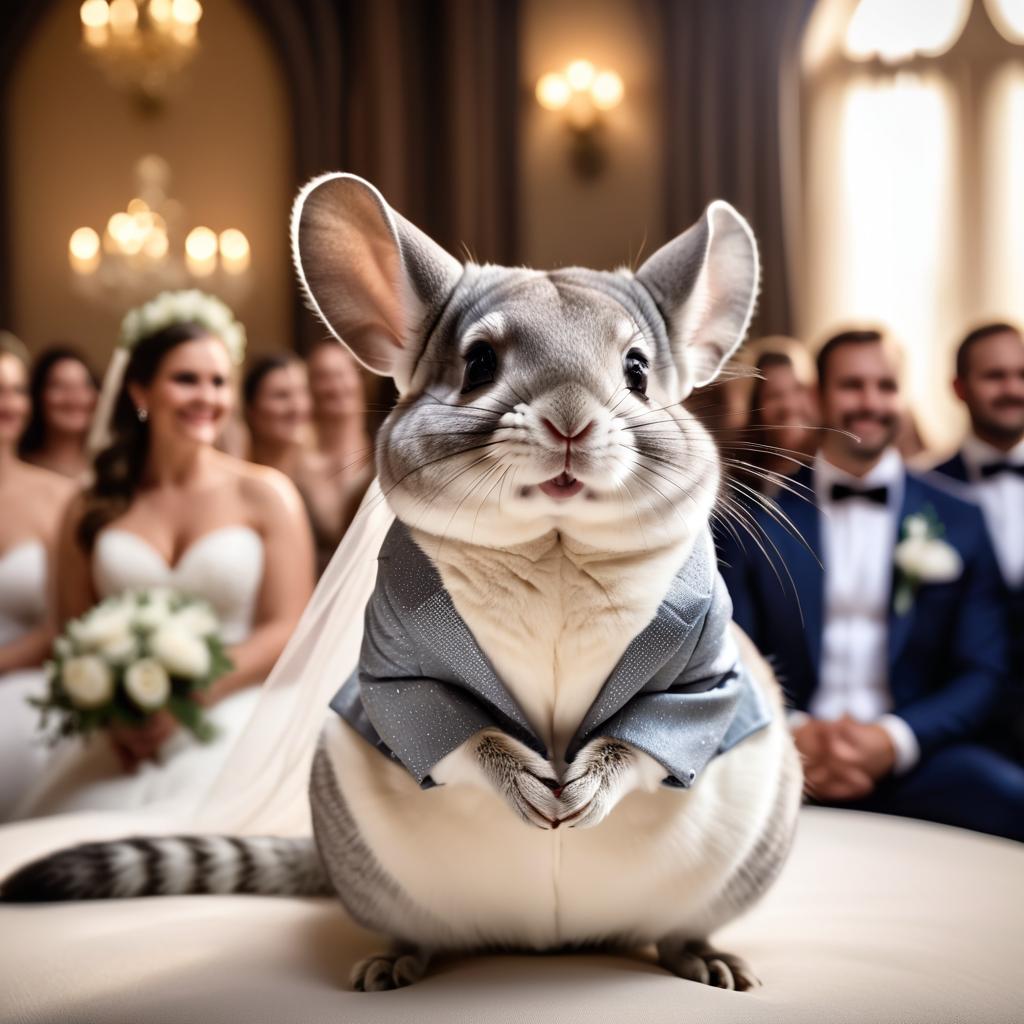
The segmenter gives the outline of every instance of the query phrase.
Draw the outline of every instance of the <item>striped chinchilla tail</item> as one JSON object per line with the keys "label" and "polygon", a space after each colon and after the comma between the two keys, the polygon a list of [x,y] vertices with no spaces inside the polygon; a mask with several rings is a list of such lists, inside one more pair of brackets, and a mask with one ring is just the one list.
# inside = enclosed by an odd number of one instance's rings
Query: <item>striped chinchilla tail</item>
{"label": "striped chinchilla tail", "polygon": [[260,837],[182,836],[131,838],[116,841],[87,843],[60,850],[22,866],[0,883],[0,900],[7,902],[45,902],[92,899],[113,899],[163,895],[209,894],[253,894],[307,896],[330,894],[331,890],[313,840]]}

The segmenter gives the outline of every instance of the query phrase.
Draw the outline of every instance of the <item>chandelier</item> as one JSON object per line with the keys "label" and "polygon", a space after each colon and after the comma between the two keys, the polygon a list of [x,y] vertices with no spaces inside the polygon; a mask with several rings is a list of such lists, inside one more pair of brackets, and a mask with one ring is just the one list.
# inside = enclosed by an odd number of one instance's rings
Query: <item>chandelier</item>
{"label": "chandelier", "polygon": [[198,24],[202,16],[200,0],[85,0],[79,9],[85,48],[113,86],[133,92],[147,107],[158,107],[167,96],[171,82],[195,54],[198,47]]}
{"label": "chandelier", "polygon": [[136,193],[123,210],[112,213],[101,233],[91,226],[78,227],[69,237],[68,254],[75,290],[96,303],[121,312],[163,291],[195,286],[219,295],[232,305],[244,299],[250,285],[251,250],[245,234],[232,226],[218,232],[207,226],[197,226],[185,231],[183,204],[169,196],[170,167],[162,157],[148,154],[136,164]]}

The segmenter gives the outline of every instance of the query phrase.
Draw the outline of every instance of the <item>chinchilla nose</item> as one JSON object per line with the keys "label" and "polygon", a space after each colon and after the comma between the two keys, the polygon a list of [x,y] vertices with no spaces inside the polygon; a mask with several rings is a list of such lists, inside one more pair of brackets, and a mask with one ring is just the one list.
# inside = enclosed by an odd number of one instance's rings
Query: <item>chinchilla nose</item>
{"label": "chinchilla nose", "polygon": [[[594,420],[590,421],[580,428],[571,433],[567,433],[557,427],[552,421],[545,417],[541,421],[546,430],[560,443],[569,443],[582,441],[592,429],[594,425]],[[574,429],[570,427],[569,430]]]}

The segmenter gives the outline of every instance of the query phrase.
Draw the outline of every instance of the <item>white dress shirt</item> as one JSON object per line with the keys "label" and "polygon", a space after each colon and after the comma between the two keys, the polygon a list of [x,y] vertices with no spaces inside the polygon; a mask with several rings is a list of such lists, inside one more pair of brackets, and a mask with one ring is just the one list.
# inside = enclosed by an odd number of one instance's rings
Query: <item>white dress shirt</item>
{"label": "white dress shirt", "polygon": [[[920,757],[919,745],[907,722],[893,714],[888,675],[888,624],[892,586],[893,558],[906,471],[898,451],[889,448],[869,473],[858,479],[835,467],[819,453],[814,464],[815,491],[818,505],[822,560],[825,568],[821,648],[818,685],[809,705],[810,717],[834,721],[846,715],[858,721],[875,723],[886,729],[896,753],[894,770],[899,774],[910,769]],[[888,487],[887,504],[881,505],[855,496],[835,503],[831,497],[832,486],[838,482],[860,489]],[[797,712],[789,721],[796,728],[808,717]]]}
{"label": "white dress shirt", "polygon": [[981,467],[989,463],[1005,461],[1015,465],[1024,465],[1024,440],[1007,452],[1002,452],[972,434],[965,439],[962,450],[972,494],[981,507],[1005,582],[1015,590],[1024,584],[1024,476],[1005,472],[985,478],[981,473]]}

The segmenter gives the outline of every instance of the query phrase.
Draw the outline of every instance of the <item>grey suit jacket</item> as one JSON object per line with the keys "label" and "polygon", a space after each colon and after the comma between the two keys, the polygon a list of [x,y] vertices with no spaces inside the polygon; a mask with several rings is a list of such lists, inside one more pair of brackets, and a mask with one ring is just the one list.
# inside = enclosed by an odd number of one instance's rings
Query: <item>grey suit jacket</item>
{"label": "grey suit jacket", "polygon": [[[438,571],[401,523],[395,522],[381,549],[375,589],[367,607],[360,663],[332,701],[330,706],[381,752],[400,761],[424,789],[434,784],[428,775],[435,764],[484,727],[498,727],[549,759],[551,755],[491,666],[444,588]],[[620,739],[648,753],[667,769],[666,784],[688,787],[711,759],[770,722],[770,712],[738,657],[736,646],[727,630],[733,608],[718,571],[709,534],[696,542],[693,553],[675,576],[652,621],[630,643],[585,716],[565,755],[570,763],[586,742],[600,736]]]}

